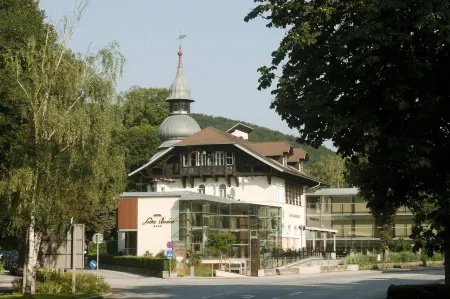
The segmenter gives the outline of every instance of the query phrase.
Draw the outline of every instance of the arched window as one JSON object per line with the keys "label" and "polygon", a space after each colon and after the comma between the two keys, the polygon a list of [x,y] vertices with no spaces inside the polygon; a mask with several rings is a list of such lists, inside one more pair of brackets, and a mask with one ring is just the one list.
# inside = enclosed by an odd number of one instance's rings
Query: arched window
{"label": "arched window", "polygon": [[291,234],[291,225],[288,225],[287,233],[290,234]]}
{"label": "arched window", "polygon": [[205,186],[203,185],[199,185],[198,188],[198,192],[202,194],[205,194]]}
{"label": "arched window", "polygon": [[220,191],[219,196],[222,197],[226,197],[226,186],[225,184],[221,184],[219,189]]}

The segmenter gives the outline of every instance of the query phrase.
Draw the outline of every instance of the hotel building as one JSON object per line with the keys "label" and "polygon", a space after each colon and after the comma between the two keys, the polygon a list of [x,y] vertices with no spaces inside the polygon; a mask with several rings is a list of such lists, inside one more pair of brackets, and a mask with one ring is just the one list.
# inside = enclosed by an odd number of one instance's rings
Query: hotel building
{"label": "hotel building", "polygon": [[[129,177],[148,186],[143,192],[123,193],[118,206],[118,249],[129,254],[142,255],[147,251],[154,254],[166,248],[166,244],[170,241],[187,250],[199,253],[206,259],[209,255],[204,245],[210,233],[227,231],[235,235],[237,240],[229,256],[235,258],[246,259],[261,252],[272,252],[279,249],[298,250],[307,246],[307,235],[315,234],[331,241],[338,230],[306,222],[306,193],[311,187],[328,184],[303,172],[303,166],[308,160],[308,154],[301,148],[294,148],[286,142],[251,142],[247,139],[253,129],[243,124],[237,124],[225,132],[212,127],[202,129],[190,115],[192,101],[190,89],[185,80],[182,67],[182,52],[180,48],[177,74],[169,90],[169,115],[160,126],[158,133],[162,142],[157,151],[146,164],[130,173]],[[253,244],[259,248],[252,249]]]}

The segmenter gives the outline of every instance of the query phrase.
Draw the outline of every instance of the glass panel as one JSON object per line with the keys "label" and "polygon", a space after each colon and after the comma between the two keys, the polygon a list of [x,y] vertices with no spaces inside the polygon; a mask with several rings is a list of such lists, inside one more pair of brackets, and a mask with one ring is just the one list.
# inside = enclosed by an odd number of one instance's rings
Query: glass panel
{"label": "glass panel", "polygon": [[210,203],[209,206],[209,212],[213,214],[218,214],[219,212],[219,204],[217,203]]}
{"label": "glass panel", "polygon": [[224,152],[216,152],[215,155],[215,159],[216,165],[220,166],[224,165],[225,161],[224,160]]}
{"label": "glass panel", "polygon": [[234,158],[233,160],[234,153],[230,152],[227,152],[226,155],[226,161],[227,165],[233,165],[234,163]]}
{"label": "glass panel", "polygon": [[230,213],[230,205],[228,204],[222,204],[221,202],[220,207],[220,214],[225,215],[229,215]]}
{"label": "glass panel", "polygon": [[192,226],[203,226],[203,214],[201,213],[193,213],[192,216]]}
{"label": "glass panel", "polygon": [[203,204],[200,202],[192,202],[192,212],[202,212],[203,208]]}
{"label": "glass panel", "polygon": [[241,215],[247,215],[248,213],[248,205],[244,204],[231,204],[231,215],[236,215],[234,216]]}
{"label": "glass panel", "polygon": [[190,212],[191,206],[191,202],[189,201],[180,201],[180,212]]}
{"label": "glass panel", "polygon": [[180,213],[179,216],[179,226],[182,227],[186,227],[186,220],[187,218],[185,213]]}

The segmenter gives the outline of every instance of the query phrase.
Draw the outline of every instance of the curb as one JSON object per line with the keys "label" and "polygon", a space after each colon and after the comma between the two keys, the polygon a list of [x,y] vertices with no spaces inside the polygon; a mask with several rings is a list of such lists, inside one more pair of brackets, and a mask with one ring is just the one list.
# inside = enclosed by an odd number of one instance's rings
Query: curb
{"label": "curb", "polygon": [[444,266],[440,267],[426,267],[408,268],[394,268],[388,269],[370,270],[373,271],[392,272],[419,272],[437,270],[443,270],[444,268]]}
{"label": "curb", "polygon": [[103,299],[108,297],[112,295],[112,293],[107,293],[109,294],[101,295],[86,297],[79,297],[75,299]]}

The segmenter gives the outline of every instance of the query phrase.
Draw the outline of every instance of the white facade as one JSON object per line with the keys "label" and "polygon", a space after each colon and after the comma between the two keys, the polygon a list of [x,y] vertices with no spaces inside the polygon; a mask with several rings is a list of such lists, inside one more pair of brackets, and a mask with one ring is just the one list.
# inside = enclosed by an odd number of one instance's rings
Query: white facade
{"label": "white facade", "polygon": [[225,178],[221,177],[216,180],[212,178],[207,178],[205,182],[199,178],[194,178],[194,188],[191,187],[190,182],[186,182],[186,188],[184,188],[181,180],[175,180],[171,182],[157,182],[154,186],[156,192],[167,192],[182,191],[199,192],[208,195],[223,197],[246,202],[265,204],[271,202],[281,206],[283,211],[282,226],[282,235],[283,239],[282,244],[283,249],[291,249],[296,250],[306,247],[306,234],[304,230],[306,223],[305,194],[301,195],[301,206],[286,204],[285,195],[285,180],[281,178],[272,177],[270,185],[267,176],[255,176],[253,177],[239,177],[239,187],[232,177],[231,182],[231,187],[229,187]]}

